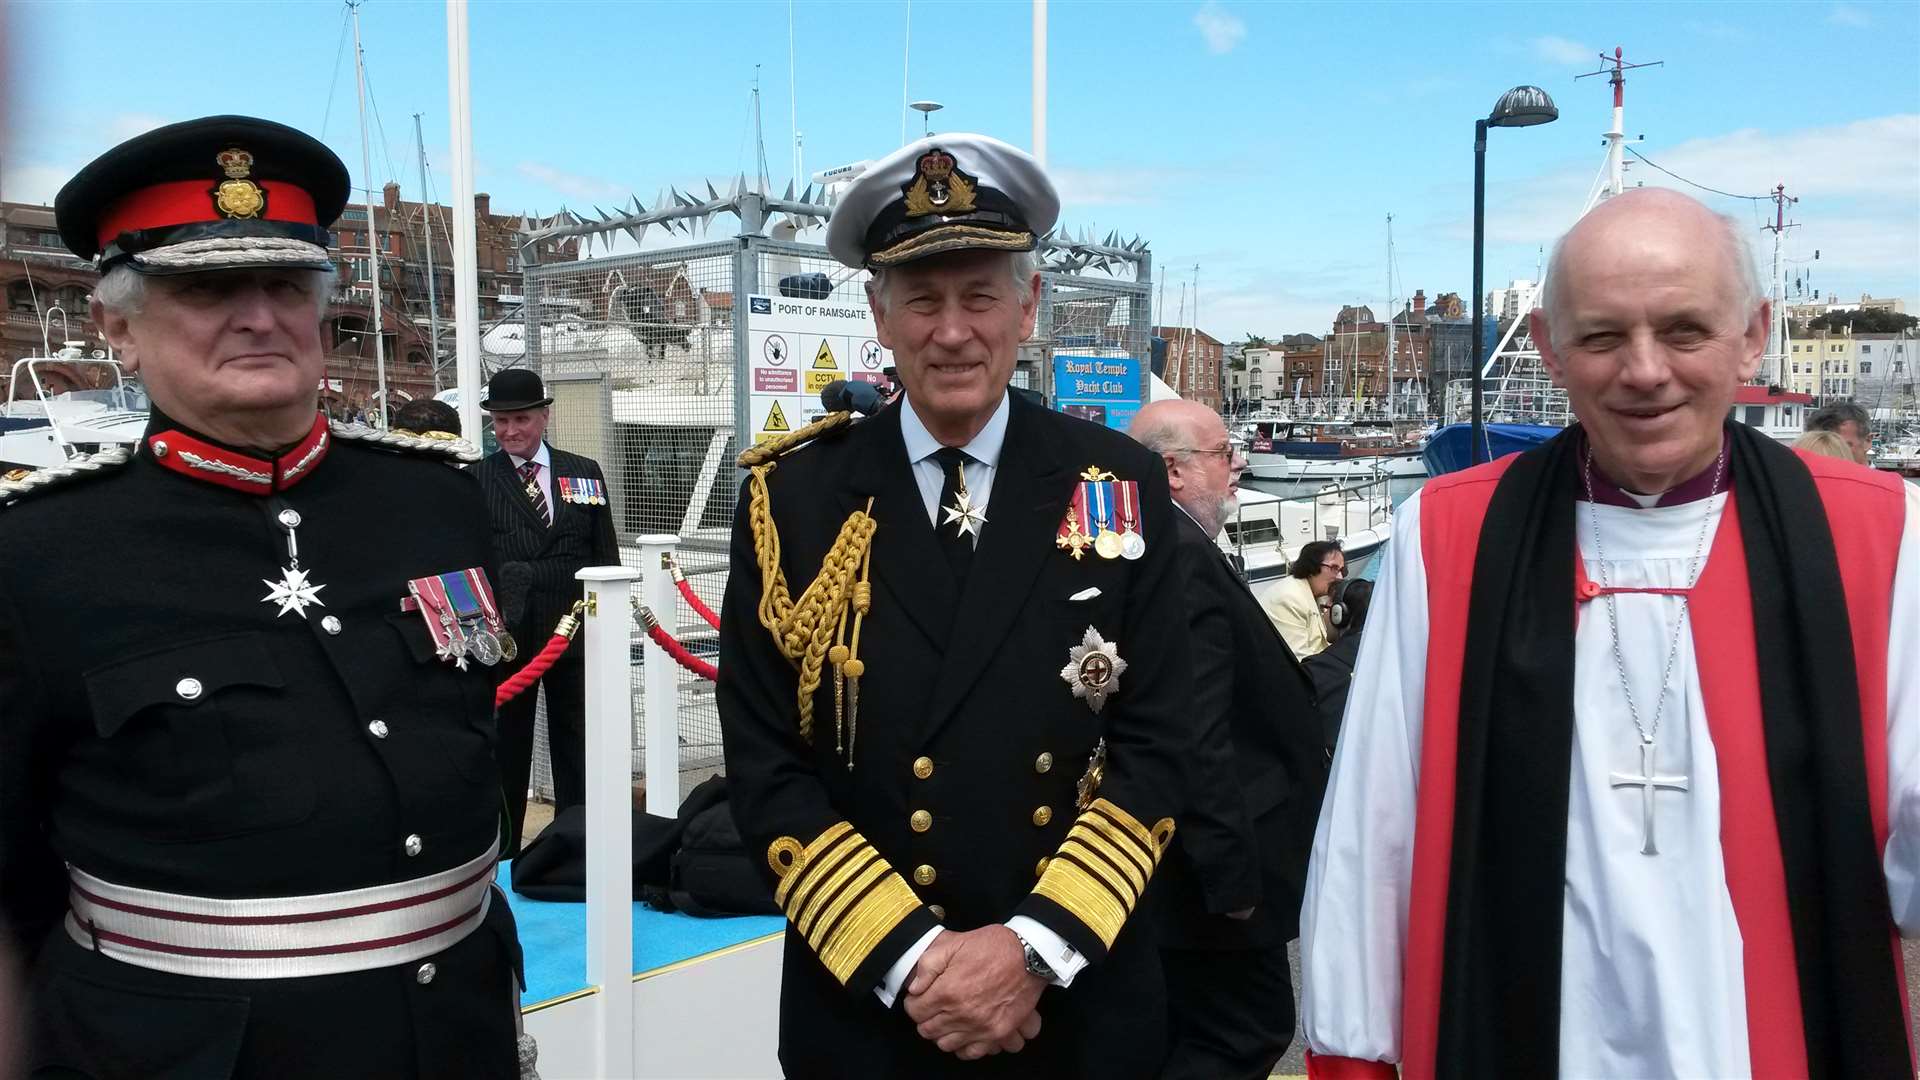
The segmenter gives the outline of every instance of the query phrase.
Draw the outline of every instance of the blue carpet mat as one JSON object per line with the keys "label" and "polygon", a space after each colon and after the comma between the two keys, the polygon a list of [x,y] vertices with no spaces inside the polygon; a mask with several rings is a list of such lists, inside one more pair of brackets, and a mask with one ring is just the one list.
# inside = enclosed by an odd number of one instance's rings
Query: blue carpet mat
{"label": "blue carpet mat", "polygon": [[[517,922],[524,957],[527,986],[522,1003],[529,1005],[570,994],[586,987],[585,904],[533,901],[511,891],[510,864],[502,863],[495,878],[506,895]],[[641,973],[783,930],[784,919],[773,916],[751,916],[711,919],[659,912],[635,902],[632,919],[635,973]]]}

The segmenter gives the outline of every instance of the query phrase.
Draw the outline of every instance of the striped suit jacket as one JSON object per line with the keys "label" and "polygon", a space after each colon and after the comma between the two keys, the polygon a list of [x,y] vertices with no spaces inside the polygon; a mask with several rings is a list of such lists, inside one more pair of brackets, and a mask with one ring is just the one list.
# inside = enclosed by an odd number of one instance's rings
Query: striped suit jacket
{"label": "striped suit jacket", "polygon": [[[506,451],[497,451],[471,467],[483,484],[491,520],[495,555],[501,568],[501,581],[495,583],[503,613],[509,617],[509,628],[523,649],[539,649],[551,635],[557,621],[581,594],[581,586],[573,575],[584,566],[620,563],[612,506],[570,502],[560,497],[560,478],[588,478],[604,482],[604,475],[597,461],[549,446],[553,472],[553,522],[549,526],[534,507]],[[515,587],[521,573],[511,567],[517,563],[526,568],[524,588]]]}

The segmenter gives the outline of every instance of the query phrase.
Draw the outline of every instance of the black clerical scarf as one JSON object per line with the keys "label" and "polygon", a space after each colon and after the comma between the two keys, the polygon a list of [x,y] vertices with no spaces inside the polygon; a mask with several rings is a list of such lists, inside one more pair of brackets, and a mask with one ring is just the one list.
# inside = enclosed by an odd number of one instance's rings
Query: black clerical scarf
{"label": "black clerical scarf", "polygon": [[[1456,791],[1436,1065],[1439,1078],[1550,1077],[1558,1072],[1563,911],[1573,717],[1575,509],[1585,437],[1577,426],[1514,461],[1497,485],[1484,520],[1476,558],[1461,681]],[[1765,747],[1784,867],[1810,1073],[1815,1080],[1911,1077],[1889,902],[1870,814],[1852,636],[1831,531],[1811,474],[1792,452],[1745,425],[1728,423],[1727,443],[1752,597]]]}

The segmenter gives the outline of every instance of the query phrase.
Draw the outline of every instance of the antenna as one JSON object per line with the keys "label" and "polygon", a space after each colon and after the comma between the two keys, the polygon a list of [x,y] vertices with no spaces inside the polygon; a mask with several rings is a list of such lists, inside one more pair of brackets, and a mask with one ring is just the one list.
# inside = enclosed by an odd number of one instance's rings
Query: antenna
{"label": "antenna", "polygon": [[1664,60],[1631,64],[1624,61],[1623,47],[1617,46],[1612,56],[1598,54],[1603,65],[1599,70],[1578,75],[1576,79],[1606,74],[1613,89],[1612,124],[1605,136],[1608,148],[1607,185],[1605,192],[1593,201],[1622,193],[1624,185],[1623,128],[1625,71],[1646,67],[1663,66]]}
{"label": "antenna", "polygon": [[1768,346],[1759,378],[1766,383],[1777,383],[1776,376],[1784,376],[1790,337],[1786,310],[1783,247],[1785,231],[1798,225],[1785,219],[1785,208],[1798,202],[1798,198],[1787,196],[1784,184],[1779,184],[1771,193],[1776,209],[1775,223],[1761,228],[1773,233],[1772,279],[1770,297],[1772,306]]}

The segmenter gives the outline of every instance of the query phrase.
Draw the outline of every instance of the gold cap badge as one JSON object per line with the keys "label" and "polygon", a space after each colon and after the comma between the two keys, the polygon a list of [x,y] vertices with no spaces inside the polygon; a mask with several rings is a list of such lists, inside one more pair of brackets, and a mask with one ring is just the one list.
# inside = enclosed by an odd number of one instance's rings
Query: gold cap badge
{"label": "gold cap badge", "polygon": [[216,161],[228,178],[212,190],[215,209],[229,219],[250,219],[259,217],[266,205],[266,192],[249,178],[254,159],[251,153],[239,148],[229,148],[216,155]]}
{"label": "gold cap badge", "polygon": [[936,213],[951,215],[975,211],[975,179],[959,169],[953,155],[936,147],[918,158],[914,179],[904,188],[907,217],[918,217]]}

